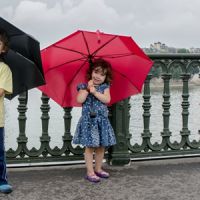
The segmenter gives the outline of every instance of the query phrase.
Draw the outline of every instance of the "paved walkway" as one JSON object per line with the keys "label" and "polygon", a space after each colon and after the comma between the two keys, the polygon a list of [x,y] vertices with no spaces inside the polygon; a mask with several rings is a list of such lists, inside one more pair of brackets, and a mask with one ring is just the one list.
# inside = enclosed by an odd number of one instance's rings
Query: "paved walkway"
{"label": "paved walkway", "polygon": [[0,199],[3,200],[200,200],[200,158],[183,158],[185,159],[180,159],[152,161],[132,162],[130,166],[121,167],[109,166],[104,167],[110,172],[111,176],[108,180],[103,180],[99,183],[95,184],[89,182],[83,179],[85,172],[84,165],[63,166],[49,167],[10,168],[8,170],[10,183],[13,185],[14,191],[8,195],[0,194]]}

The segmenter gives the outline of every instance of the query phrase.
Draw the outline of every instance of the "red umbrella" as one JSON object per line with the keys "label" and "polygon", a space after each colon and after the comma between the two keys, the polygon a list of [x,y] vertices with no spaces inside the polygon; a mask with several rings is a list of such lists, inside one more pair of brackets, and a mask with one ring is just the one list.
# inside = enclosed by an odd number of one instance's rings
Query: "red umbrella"
{"label": "red umbrella", "polygon": [[63,107],[81,106],[76,101],[77,92],[76,88],[78,84],[86,82],[86,72],[92,59],[102,58],[111,63],[114,78],[111,84],[111,104],[115,103],[128,97],[141,92],[144,81],[152,66],[153,62],[144,53],[133,40],[130,36],[124,36],[102,33],[98,31],[96,32],[83,31],[79,30],[72,34],[57,42],[42,50],[41,55],[46,83],[47,84],[38,88]]}

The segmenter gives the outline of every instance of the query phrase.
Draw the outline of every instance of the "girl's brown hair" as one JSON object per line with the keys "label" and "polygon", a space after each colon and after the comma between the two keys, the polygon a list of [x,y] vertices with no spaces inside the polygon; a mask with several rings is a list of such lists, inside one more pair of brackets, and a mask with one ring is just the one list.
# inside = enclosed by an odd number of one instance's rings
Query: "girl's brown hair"
{"label": "girl's brown hair", "polygon": [[101,58],[97,59],[96,59],[91,63],[89,68],[87,72],[87,80],[91,80],[92,76],[92,73],[95,69],[100,67],[105,75],[106,75],[105,83],[110,84],[112,80],[112,69],[111,64],[107,61]]}

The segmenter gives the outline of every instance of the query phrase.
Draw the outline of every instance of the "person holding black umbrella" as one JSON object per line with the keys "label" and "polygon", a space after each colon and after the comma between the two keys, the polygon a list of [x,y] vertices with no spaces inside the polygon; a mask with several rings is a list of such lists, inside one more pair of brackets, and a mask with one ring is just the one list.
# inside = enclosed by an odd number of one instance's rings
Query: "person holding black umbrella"
{"label": "person holding black umbrella", "polygon": [[6,33],[4,30],[0,29],[0,192],[4,193],[8,193],[12,192],[12,186],[9,185],[7,180],[6,163],[5,147],[4,140],[4,98],[5,94],[9,94],[12,93],[13,88],[12,79],[12,73],[10,69],[7,64],[5,64],[3,60],[3,56],[6,52],[8,49],[8,38]]}

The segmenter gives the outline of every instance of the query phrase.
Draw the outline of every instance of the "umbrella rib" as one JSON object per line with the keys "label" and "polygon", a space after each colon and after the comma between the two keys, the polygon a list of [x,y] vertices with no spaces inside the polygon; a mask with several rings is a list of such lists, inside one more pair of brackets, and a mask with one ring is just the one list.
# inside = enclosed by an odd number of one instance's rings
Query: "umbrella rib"
{"label": "umbrella rib", "polygon": [[133,53],[126,53],[124,54],[112,54],[108,55],[94,56],[97,57],[110,58],[118,58],[122,57],[131,56],[135,54]]}
{"label": "umbrella rib", "polygon": [[[46,74],[52,70],[55,70],[53,69],[58,68],[62,66],[62,65],[69,64],[69,63],[81,60],[84,60],[86,58],[81,58],[73,60],[72,60],[61,64],[53,67],[47,70],[46,73]],[[85,62],[87,61],[86,59]]]}
{"label": "umbrella rib", "polygon": [[76,72],[75,74],[68,83],[67,85],[69,85],[79,72],[83,66],[84,66],[87,61],[88,63],[88,60],[85,60],[84,62],[79,68]]}
{"label": "umbrella rib", "polygon": [[[87,61],[88,63],[88,60],[85,60],[84,62],[79,68],[76,72],[75,74],[68,83],[67,86],[68,87],[73,80],[79,72],[83,66],[84,66]],[[64,101],[65,100],[66,92],[65,93],[63,100]]]}
{"label": "umbrella rib", "polygon": [[[9,35],[9,37],[22,36],[22,35],[27,35],[25,33],[11,34],[11,35]],[[28,35],[27,36],[28,36]]]}
{"label": "umbrella rib", "polygon": [[61,47],[56,45],[52,45],[57,48],[58,48],[69,51],[74,52],[80,54],[84,57],[85,57],[86,59],[87,55],[83,53],[72,49],[67,49],[69,48]]}
{"label": "umbrella rib", "polygon": [[120,74],[124,77],[130,82],[131,82],[138,91],[139,91],[141,90],[137,88],[132,81],[128,78],[126,77],[128,76],[126,76],[117,70],[112,68],[112,71],[115,71]]}
{"label": "umbrella rib", "polygon": [[92,56],[96,56],[94,55],[101,49],[108,44],[113,40],[118,37],[117,35],[115,36],[101,46],[92,53]]}
{"label": "umbrella rib", "polygon": [[83,31],[81,32],[86,46],[88,52],[89,58],[90,56],[91,55],[89,50],[89,46],[85,37],[85,35]]}

